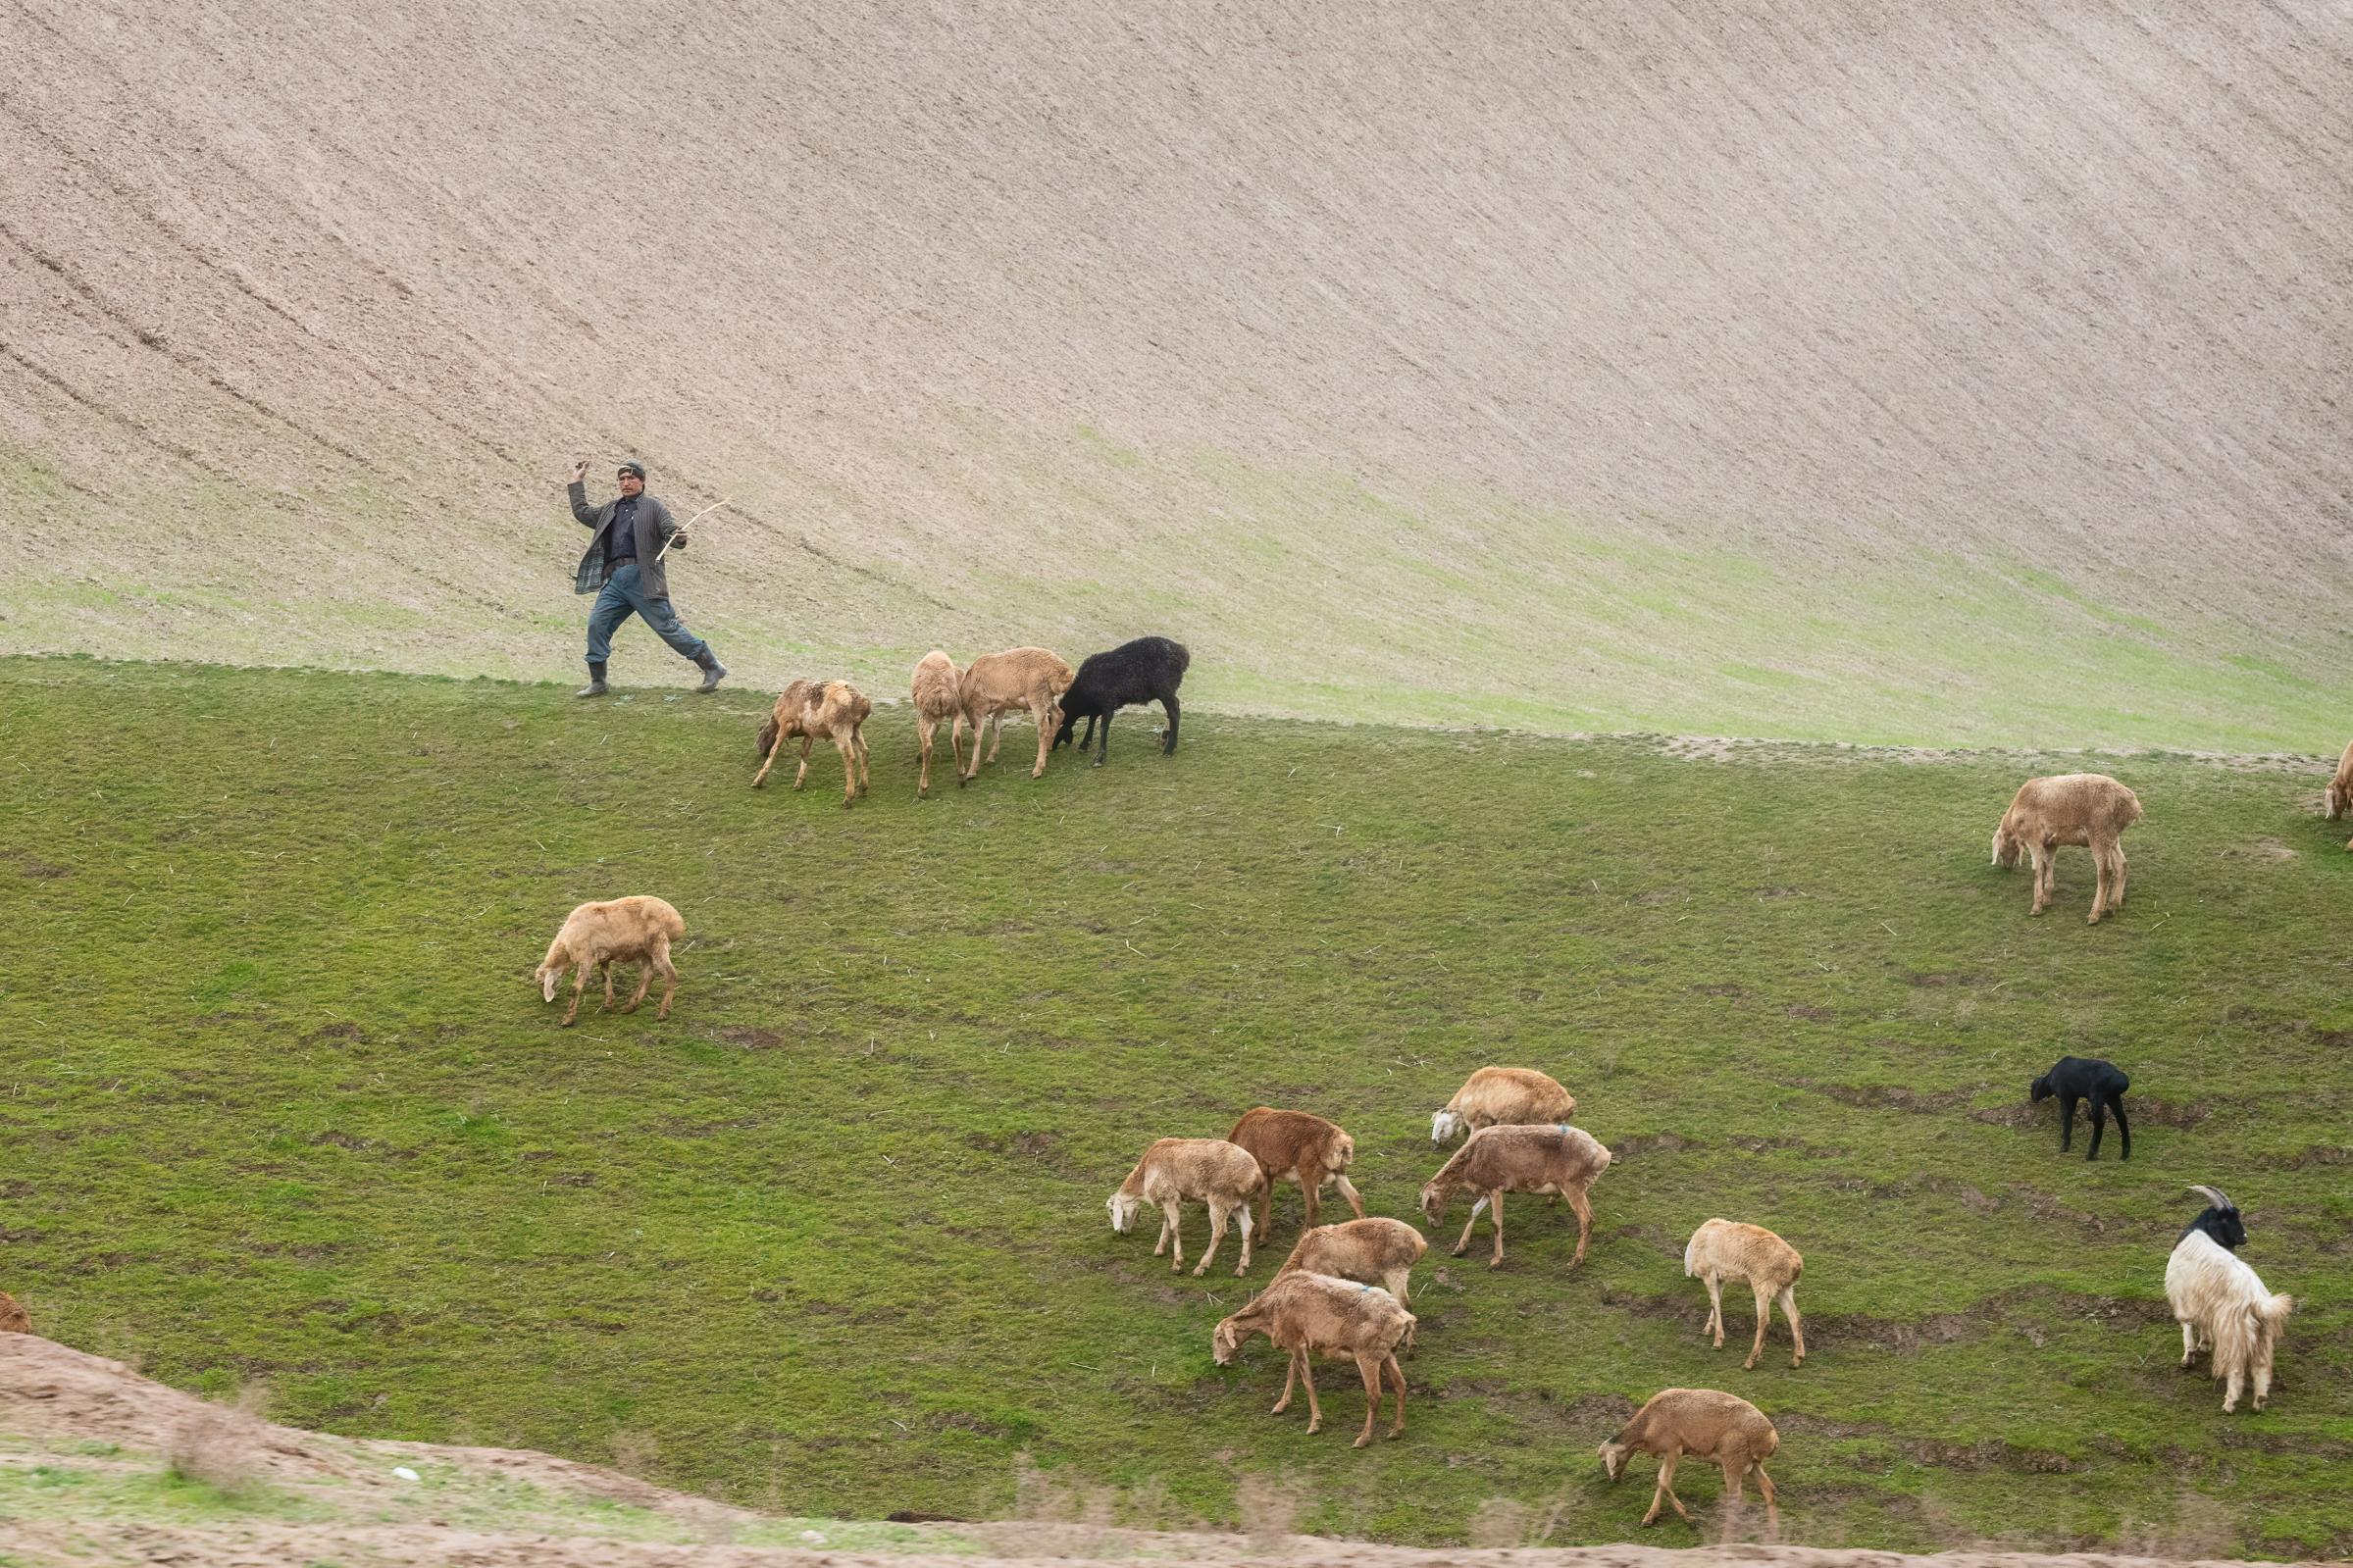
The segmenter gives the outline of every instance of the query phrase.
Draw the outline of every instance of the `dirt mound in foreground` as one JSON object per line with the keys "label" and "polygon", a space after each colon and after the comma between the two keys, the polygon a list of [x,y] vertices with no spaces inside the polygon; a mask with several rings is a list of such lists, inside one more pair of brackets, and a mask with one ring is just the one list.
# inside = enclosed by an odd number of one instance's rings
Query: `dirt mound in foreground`
{"label": "dirt mound in foreground", "polygon": [[[238,1568],[330,1560],[378,1568],[464,1565],[474,1568],[753,1568],[788,1563],[902,1568],[988,1568],[999,1562],[1277,1562],[1306,1568],[1691,1568],[1722,1562],[1819,1568],[2156,1568],[2163,1558],[1951,1552],[1931,1557],[1752,1544],[1680,1550],[1625,1545],[1559,1549],[1429,1550],[1292,1536],[1164,1535],[1077,1525],[1019,1522],[895,1527],[879,1542],[871,1525],[785,1522],[664,1490],[611,1471],[526,1451],[344,1439],[268,1424],[162,1386],[120,1364],[31,1336],[0,1334],[0,1434],[21,1441],[0,1445],[0,1468],[40,1466],[105,1473],[148,1471],[198,1442],[197,1467],[242,1473],[235,1486],[255,1489],[253,1514],[192,1524],[101,1505],[65,1514],[6,1518],[8,1561],[39,1568],[169,1563],[180,1568]],[[344,1521],[269,1518],[270,1488],[297,1490],[308,1516],[325,1506]],[[532,1511],[503,1521],[475,1522],[489,1496],[513,1496],[518,1482],[533,1490]],[[631,1519],[615,1519],[613,1503],[634,1510]],[[793,1543],[760,1543],[786,1533]]]}

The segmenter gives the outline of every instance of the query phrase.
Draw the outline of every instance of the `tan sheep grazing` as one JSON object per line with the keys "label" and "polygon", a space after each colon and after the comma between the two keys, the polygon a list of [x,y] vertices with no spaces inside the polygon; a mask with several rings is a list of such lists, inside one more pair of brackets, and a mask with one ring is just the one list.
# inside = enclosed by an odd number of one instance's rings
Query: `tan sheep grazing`
{"label": "tan sheep grazing", "polygon": [[2097,923],[2105,913],[2120,909],[2124,900],[2127,862],[2121,843],[2122,832],[2144,817],[2143,809],[2131,789],[2110,777],[2091,773],[2030,779],[2021,787],[1994,833],[1992,846],[1993,865],[2015,868],[2022,853],[2030,859],[2035,877],[2030,915],[2040,915],[2053,895],[2056,849],[2062,845],[2088,846],[2094,858],[2097,882],[2089,923]]}
{"label": "tan sheep grazing", "polygon": [[1580,1129],[1560,1124],[1547,1127],[1494,1126],[1478,1130],[1420,1191],[1420,1208],[1427,1222],[1438,1225],[1453,1194],[1466,1189],[1480,1194],[1452,1255],[1463,1255],[1479,1213],[1493,1204],[1494,1247],[1490,1267],[1500,1266],[1504,1256],[1502,1194],[1508,1191],[1565,1195],[1578,1218],[1578,1241],[1571,1267],[1585,1261],[1593,1221],[1588,1189],[1608,1169],[1612,1158],[1607,1148]]}
{"label": "tan sheep grazing", "polygon": [[[2348,809],[2353,809],[2353,743],[2349,743],[2342,754],[2335,774],[2324,792],[2324,812],[2326,820],[2336,821],[2343,817]],[[2346,848],[2353,851],[2353,839],[2348,839]]]}
{"label": "tan sheep grazing", "polygon": [[[1409,1271],[1426,1253],[1427,1241],[1417,1230],[1403,1221],[1374,1217],[1307,1229],[1276,1274],[1305,1272],[1380,1286],[1409,1308]],[[1414,1334],[1409,1328],[1406,1343],[1411,1347]]]}
{"label": "tan sheep grazing", "polygon": [[1318,1225],[1318,1197],[1321,1187],[1332,1183],[1359,1220],[1365,1211],[1357,1192],[1346,1175],[1354,1160],[1354,1139],[1336,1124],[1311,1114],[1259,1106],[1245,1113],[1227,1138],[1252,1153],[1268,1180],[1259,1200],[1257,1226],[1262,1236],[1269,1232],[1272,1189],[1277,1182],[1290,1181],[1302,1187],[1307,1228]]}
{"label": "tan sheep grazing", "polygon": [[667,1019],[677,987],[677,973],[669,957],[671,943],[685,935],[685,924],[675,907],[659,897],[634,895],[613,900],[581,904],[570,913],[535,973],[545,1002],[553,1002],[564,970],[577,970],[572,1001],[560,1024],[573,1025],[591,968],[600,974],[604,985],[603,1011],[614,1009],[614,990],[609,967],[616,962],[640,964],[639,985],[623,1011],[635,1011],[644,998],[656,972],[663,976],[664,986],[656,1020]]}
{"label": "tan sheep grazing", "polygon": [[1229,1366],[1242,1343],[1253,1334],[1263,1334],[1290,1357],[1285,1390],[1271,1413],[1280,1414],[1289,1407],[1295,1382],[1304,1383],[1310,1410],[1309,1435],[1320,1430],[1320,1411],[1311,1377],[1311,1359],[1318,1355],[1356,1362],[1369,1400],[1364,1428],[1353,1446],[1361,1448],[1371,1442],[1385,1381],[1396,1390],[1396,1414],[1388,1435],[1394,1437],[1404,1431],[1406,1387],[1395,1351],[1410,1336],[1415,1319],[1389,1291],[1370,1286],[1304,1271],[1281,1275],[1249,1304],[1218,1323],[1211,1336],[1214,1363]]}
{"label": "tan sheep grazing", "polygon": [[954,773],[962,775],[960,740],[964,726],[959,675],[951,659],[944,651],[932,650],[915,666],[912,677],[912,704],[916,717],[920,748],[919,797],[928,796],[930,772],[937,727],[944,720],[951,721],[951,755]]}
{"label": "tan sheep grazing", "polygon": [[[1003,712],[1027,709],[1038,729],[1039,750],[1031,778],[1042,778],[1060,716],[1058,700],[1076,679],[1072,667],[1050,651],[1040,647],[1024,646],[975,658],[959,678],[964,717],[975,737],[975,752],[958,782],[969,784],[982,764],[981,742],[984,726],[993,725]],[[997,736],[992,733],[988,760],[995,761]]]}
{"label": "tan sheep grazing", "polygon": [[1743,1370],[1753,1369],[1762,1352],[1772,1301],[1777,1299],[1791,1330],[1794,1345],[1791,1367],[1798,1367],[1806,1356],[1801,1322],[1794,1300],[1794,1287],[1803,1269],[1802,1255],[1774,1233],[1759,1226],[1714,1218],[1704,1223],[1690,1238],[1684,1259],[1686,1276],[1703,1280],[1713,1306],[1703,1334],[1713,1332],[1714,1348],[1721,1349],[1724,1340],[1720,1287],[1723,1280],[1746,1280],[1753,1289],[1758,1319],[1756,1337]]}
{"label": "tan sheep grazing", "polygon": [[797,792],[805,782],[812,742],[829,739],[837,745],[844,764],[844,809],[849,808],[856,796],[866,793],[870,778],[869,749],[862,736],[862,725],[871,715],[873,703],[845,682],[795,681],[778,695],[771,715],[761,729],[758,745],[762,761],[751,786],[760,787],[787,740],[797,736],[801,740],[799,765],[793,787]]}
{"label": "tan sheep grazing", "polygon": [[1234,1272],[1238,1277],[1248,1270],[1252,1256],[1253,1224],[1249,1208],[1267,1185],[1254,1157],[1226,1139],[1170,1138],[1156,1140],[1106,1203],[1114,1232],[1126,1234],[1142,1204],[1157,1204],[1163,1212],[1163,1225],[1152,1254],[1157,1257],[1174,1242],[1171,1273],[1182,1268],[1181,1202],[1188,1198],[1203,1202],[1209,1211],[1210,1245],[1192,1273],[1198,1277],[1207,1270],[1230,1221],[1238,1216],[1242,1255]]}
{"label": "tan sheep grazing", "polygon": [[1660,1460],[1656,1492],[1642,1525],[1655,1524],[1663,1503],[1670,1503],[1688,1523],[1691,1517],[1671,1488],[1679,1459],[1686,1454],[1717,1464],[1723,1473],[1727,1496],[1736,1506],[1744,1499],[1746,1476],[1753,1471],[1765,1502],[1768,1522],[1777,1523],[1776,1491],[1763,1464],[1778,1450],[1778,1433],[1770,1421],[1751,1403],[1718,1390],[1667,1389],[1649,1399],[1612,1441],[1599,1449],[1608,1479],[1613,1483],[1620,1479],[1632,1452],[1648,1452]]}
{"label": "tan sheep grazing", "polygon": [[12,1333],[28,1335],[32,1333],[29,1317],[22,1306],[5,1291],[0,1291],[0,1333]]}
{"label": "tan sheep grazing", "polygon": [[1459,1133],[1496,1125],[1560,1124],[1571,1120],[1577,1102],[1560,1083],[1544,1073],[1525,1068],[1489,1066],[1476,1070],[1433,1119],[1432,1141],[1441,1145]]}

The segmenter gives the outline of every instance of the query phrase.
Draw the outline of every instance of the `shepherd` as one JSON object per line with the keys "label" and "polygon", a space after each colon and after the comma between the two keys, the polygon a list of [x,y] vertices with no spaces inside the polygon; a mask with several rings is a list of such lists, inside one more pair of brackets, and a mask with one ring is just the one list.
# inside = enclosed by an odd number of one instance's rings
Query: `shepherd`
{"label": "shepherd", "polygon": [[670,601],[663,557],[670,549],[685,550],[691,541],[688,530],[675,524],[663,502],[645,492],[645,469],[634,459],[617,466],[618,498],[599,507],[590,507],[585,495],[586,462],[576,463],[567,490],[575,520],[592,531],[592,538],[576,571],[575,593],[597,595],[587,626],[588,684],[574,694],[585,699],[607,693],[606,673],[613,632],[635,612],[669,645],[704,672],[698,691],[713,692],[727,674],[706,643],[683,627]]}

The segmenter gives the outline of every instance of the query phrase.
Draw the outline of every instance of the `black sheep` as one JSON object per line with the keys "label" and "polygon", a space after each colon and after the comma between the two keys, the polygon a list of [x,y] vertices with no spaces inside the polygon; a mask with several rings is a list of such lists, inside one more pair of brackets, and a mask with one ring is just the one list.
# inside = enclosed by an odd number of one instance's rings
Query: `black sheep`
{"label": "black sheep", "polygon": [[2072,1125],[2078,1100],[2088,1100],[2092,1133],[2086,1159],[2097,1159],[2104,1127],[2104,1112],[2113,1112],[2122,1141],[2122,1158],[2129,1160],[2130,1135],[2122,1099],[2130,1085],[2128,1077],[2108,1060],[2066,1056],[2029,1086],[2031,1102],[2037,1104],[2056,1094],[2060,1100],[2063,1153],[2072,1147]]}
{"label": "black sheep", "polygon": [[[1052,745],[1058,747],[1072,738],[1077,719],[1088,718],[1087,734],[1078,740],[1078,750],[1097,745],[1096,767],[1107,758],[1108,726],[1111,715],[1120,707],[1158,701],[1166,712],[1163,754],[1172,753],[1177,744],[1179,721],[1178,687],[1190,664],[1186,646],[1162,636],[1144,636],[1085,659],[1059,702],[1063,716]],[[1101,725],[1101,740],[1096,741],[1097,723]]]}

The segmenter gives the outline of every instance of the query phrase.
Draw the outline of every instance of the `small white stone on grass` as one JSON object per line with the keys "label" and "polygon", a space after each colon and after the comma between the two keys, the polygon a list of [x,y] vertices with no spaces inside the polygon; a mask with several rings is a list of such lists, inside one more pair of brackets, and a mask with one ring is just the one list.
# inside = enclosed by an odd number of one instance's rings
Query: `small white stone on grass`
{"label": "small white stone on grass", "polygon": [[421,1480],[420,1473],[407,1466],[395,1466],[392,1472],[395,1477],[404,1481],[417,1482]]}

